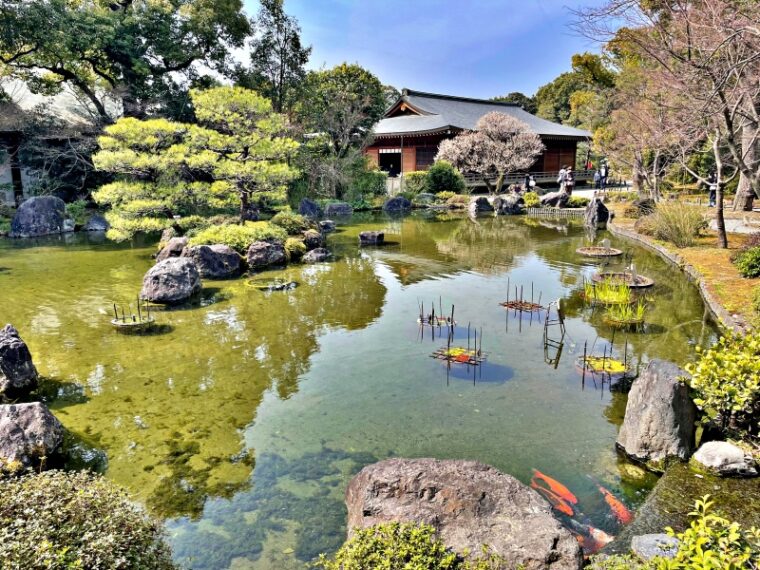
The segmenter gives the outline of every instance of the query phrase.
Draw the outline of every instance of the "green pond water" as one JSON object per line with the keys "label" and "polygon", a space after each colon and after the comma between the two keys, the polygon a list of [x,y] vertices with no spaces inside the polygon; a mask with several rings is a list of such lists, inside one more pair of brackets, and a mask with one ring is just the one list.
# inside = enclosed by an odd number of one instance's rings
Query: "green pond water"
{"label": "green pond water", "polygon": [[[46,386],[40,392],[71,434],[68,444],[78,464],[94,465],[127,489],[154,514],[164,519],[177,560],[191,568],[300,568],[319,553],[335,551],[346,535],[343,493],[350,477],[366,464],[391,456],[477,459],[528,482],[533,467],[563,482],[578,496],[580,506],[593,524],[615,534],[618,530],[594,482],[600,481],[635,509],[655,480],[617,456],[613,444],[625,407],[625,396],[588,376],[583,381],[575,363],[586,343],[598,354],[611,349],[612,333],[600,311],[583,306],[582,287],[598,265],[575,254],[575,248],[589,244],[581,226],[569,222],[521,218],[468,218],[416,214],[403,219],[356,215],[328,239],[337,259],[329,263],[260,273],[257,280],[292,279],[301,285],[293,291],[265,293],[244,280],[206,281],[200,303],[156,314],[161,327],[151,336],[126,336],[113,331],[109,322],[113,303],[134,300],[155,249],[155,243],[113,244],[95,236],[78,235],[46,240],[0,240],[0,321],[14,323],[29,345]],[[621,357],[626,343],[633,367],[655,357],[683,363],[692,358],[694,345],[711,343],[716,334],[697,292],[678,270],[630,243],[611,238],[613,245],[631,252],[638,271],[657,281],[649,295],[648,329],[642,333],[615,333],[614,352]],[[455,304],[455,344],[467,344],[467,323],[480,334],[487,361],[481,367],[450,366],[429,356],[447,342],[416,325],[419,301],[440,303],[446,313]],[[564,299],[567,333],[559,365],[546,365],[540,316],[517,316],[498,305],[507,298],[507,282],[542,300]],[[358,232],[382,228],[391,243],[381,248],[358,249]]]}

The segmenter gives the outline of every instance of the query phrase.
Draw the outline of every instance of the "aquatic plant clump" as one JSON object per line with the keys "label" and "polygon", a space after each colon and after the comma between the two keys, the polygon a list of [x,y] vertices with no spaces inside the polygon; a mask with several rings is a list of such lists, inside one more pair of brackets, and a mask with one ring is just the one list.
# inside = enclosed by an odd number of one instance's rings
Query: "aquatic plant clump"
{"label": "aquatic plant clump", "polygon": [[625,304],[611,305],[607,310],[606,319],[610,324],[617,325],[636,325],[643,324],[646,305],[643,301],[639,300],[636,304]]}
{"label": "aquatic plant clump", "polygon": [[500,305],[507,309],[511,309],[523,312],[538,312],[546,309],[545,307],[537,303],[527,301],[519,300],[514,300],[500,303]]}
{"label": "aquatic plant clump", "polygon": [[630,287],[624,283],[619,283],[612,280],[605,280],[599,283],[589,282],[584,282],[584,295],[586,300],[592,302],[597,302],[606,305],[621,305],[633,303],[633,296]]}
{"label": "aquatic plant clump", "polygon": [[432,356],[435,358],[451,362],[474,365],[479,364],[486,359],[480,350],[472,349],[461,347],[450,347],[437,350]]}
{"label": "aquatic plant clump", "polygon": [[607,281],[616,284],[624,284],[631,288],[647,288],[653,286],[654,282],[652,279],[645,276],[636,274],[631,271],[625,271],[621,272],[602,272],[592,276],[592,280],[597,283]]}
{"label": "aquatic plant clump", "polygon": [[626,374],[627,370],[627,365],[625,362],[612,358],[601,356],[586,356],[584,360],[583,356],[579,360],[579,366],[592,373],[602,373],[612,375]]}
{"label": "aquatic plant clump", "polygon": [[592,246],[577,248],[575,253],[589,257],[614,257],[622,255],[624,251],[610,247]]}

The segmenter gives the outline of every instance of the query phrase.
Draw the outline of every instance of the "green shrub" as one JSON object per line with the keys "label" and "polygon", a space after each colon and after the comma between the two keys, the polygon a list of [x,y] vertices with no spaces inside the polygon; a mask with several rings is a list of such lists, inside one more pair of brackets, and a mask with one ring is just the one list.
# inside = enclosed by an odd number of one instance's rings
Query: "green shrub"
{"label": "green shrub", "polygon": [[648,565],[631,555],[626,555],[614,554],[612,555],[600,555],[592,556],[589,561],[589,565],[585,567],[585,570],[646,570]]}
{"label": "green shrub", "polygon": [[273,224],[282,228],[290,235],[297,235],[309,228],[310,226],[309,222],[306,217],[288,210],[281,211],[271,218],[270,222]]}
{"label": "green shrub", "polygon": [[691,247],[695,242],[695,238],[708,226],[701,208],[684,204],[677,201],[660,203],[652,214],[640,218],[636,228],[640,232],[660,240],[671,242],[678,247]]}
{"label": "green shrub", "polygon": [[321,555],[315,567],[327,570],[364,570],[375,569],[398,570],[496,570],[502,567],[503,560],[492,554],[484,552],[483,556],[471,561],[465,561],[455,553],[449,551],[436,535],[433,526],[393,522],[355,531],[354,537],[345,543],[332,559],[328,559],[325,555]]}
{"label": "green shrub", "polygon": [[446,202],[451,198],[452,198],[457,195],[456,194],[455,192],[447,191],[442,191],[444,192],[439,192],[435,195],[437,200],[441,202]]}
{"label": "green shrub", "polygon": [[734,263],[742,276],[746,278],[753,278],[760,277],[760,247],[753,247],[743,251],[734,259]]}
{"label": "green shrub", "polygon": [[405,191],[415,195],[423,192],[427,192],[428,184],[427,186],[428,172],[426,171],[414,171],[416,172],[411,172],[404,175],[404,187]]}
{"label": "green shrub", "polygon": [[104,478],[87,472],[73,472],[50,471],[42,473],[0,481],[0,564],[3,568],[50,569],[100,568],[162,570],[175,568],[160,525],[129,499],[126,493]]}
{"label": "green shrub", "polygon": [[540,199],[537,193],[532,191],[524,193],[523,197],[524,203],[526,208],[534,208],[540,206]]}
{"label": "green shrub", "polygon": [[448,199],[446,202],[450,207],[457,208],[466,208],[469,203],[469,197],[465,195],[457,194]]}
{"label": "green shrub", "polygon": [[705,351],[696,347],[699,357],[696,363],[687,365],[686,369],[691,376],[689,383],[696,396],[694,401],[704,412],[706,422],[711,422],[727,429],[757,433],[760,414],[760,333],[732,334],[720,338],[716,345]]}
{"label": "green shrub", "polygon": [[289,256],[293,260],[297,260],[307,253],[307,249],[302,239],[291,237],[286,239],[284,245],[285,249]]}
{"label": "green shrub", "polygon": [[74,221],[75,225],[80,226],[85,224],[87,220],[87,200],[76,200],[76,201],[66,204],[65,209],[67,217]]}
{"label": "green shrub", "polygon": [[752,291],[752,305],[755,312],[760,313],[760,286],[755,286]]}
{"label": "green shrub", "polygon": [[283,241],[288,237],[284,229],[269,222],[260,222],[246,222],[245,225],[233,224],[207,227],[189,239],[189,245],[207,245],[222,244],[227,245],[244,255],[251,243],[261,240],[274,239]]}
{"label": "green shrub", "polygon": [[576,196],[571,196],[568,202],[567,207],[572,208],[583,208],[587,207],[589,203],[589,199],[584,197]]}
{"label": "green shrub", "polygon": [[466,192],[467,189],[464,178],[460,172],[451,164],[445,161],[437,161],[431,166],[427,172],[427,183],[428,191],[435,194],[445,191],[450,191],[458,194]]}
{"label": "green shrub", "polygon": [[352,195],[381,195],[386,193],[386,187],[387,173],[376,169],[362,169],[354,174],[351,185]]}

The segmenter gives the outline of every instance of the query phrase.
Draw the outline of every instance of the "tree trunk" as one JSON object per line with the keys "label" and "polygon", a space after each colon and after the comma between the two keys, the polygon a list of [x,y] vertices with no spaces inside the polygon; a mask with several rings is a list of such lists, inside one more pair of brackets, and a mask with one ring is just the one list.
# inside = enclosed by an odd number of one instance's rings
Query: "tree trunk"
{"label": "tree trunk", "polygon": [[718,131],[712,142],[713,151],[716,163],[715,183],[716,185],[716,221],[718,237],[718,246],[723,249],[728,249],[728,244],[727,235],[725,226],[723,196],[724,198],[723,165],[720,149],[720,145],[721,139]]}
{"label": "tree trunk", "polygon": [[250,203],[249,198],[249,192],[241,192],[240,195],[241,206],[240,207],[240,219],[241,223],[248,221],[257,221],[259,218],[259,214],[258,210],[254,205]]}
{"label": "tree trunk", "polygon": [[[758,128],[757,123],[745,121],[742,127],[742,152],[746,163],[754,172],[758,170],[758,158],[757,145]],[[737,192],[733,204],[733,210],[748,211],[752,211],[753,206],[753,202],[756,196],[751,180],[746,176],[744,172],[741,172]]]}
{"label": "tree trunk", "polygon": [[632,187],[634,191],[638,193],[640,199],[644,199],[648,198],[646,190],[645,179],[646,179],[641,162],[637,157],[634,161],[632,172]]}

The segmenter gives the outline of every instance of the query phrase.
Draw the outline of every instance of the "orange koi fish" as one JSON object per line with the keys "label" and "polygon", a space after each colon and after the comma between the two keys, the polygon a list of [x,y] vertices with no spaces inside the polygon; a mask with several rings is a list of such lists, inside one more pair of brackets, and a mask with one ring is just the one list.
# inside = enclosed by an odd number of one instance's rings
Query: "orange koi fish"
{"label": "orange koi fish", "polygon": [[535,478],[544,482],[550,488],[552,492],[560,497],[566,502],[574,505],[578,503],[578,499],[576,497],[566,486],[535,469],[533,469],[534,477]]}
{"label": "orange koi fish", "polygon": [[595,541],[603,546],[613,541],[615,538],[602,530],[589,525],[588,530],[589,534]]}
{"label": "orange koi fish", "polygon": [[576,533],[571,531],[582,548],[585,558],[596,553],[604,546],[596,541],[593,537]]}
{"label": "orange koi fish", "polygon": [[551,505],[556,510],[570,517],[572,517],[574,513],[572,506],[568,504],[565,500],[549,489],[548,489],[539,485],[533,478],[530,486],[541,494]]}
{"label": "orange koi fish", "polygon": [[598,485],[598,489],[603,495],[606,502],[619,522],[624,525],[630,523],[633,519],[633,515],[627,507],[608,490],[600,485]]}

